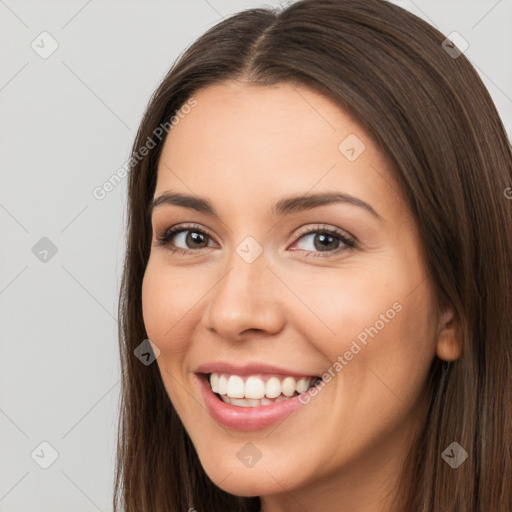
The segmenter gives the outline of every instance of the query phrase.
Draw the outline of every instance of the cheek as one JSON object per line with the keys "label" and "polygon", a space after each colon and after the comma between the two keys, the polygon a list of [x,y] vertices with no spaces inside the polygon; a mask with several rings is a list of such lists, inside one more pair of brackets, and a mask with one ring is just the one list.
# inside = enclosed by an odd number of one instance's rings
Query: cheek
{"label": "cheek", "polygon": [[204,295],[204,291],[197,281],[197,272],[195,277],[193,271],[174,271],[160,261],[160,256],[149,260],[144,277],[142,287],[142,307],[144,323],[149,338],[158,345],[162,352],[175,354],[186,350],[191,335],[179,335],[185,325],[190,325],[195,312],[194,308]]}
{"label": "cheek", "polygon": [[383,268],[366,271],[364,275],[356,272],[334,270],[328,273],[324,267],[307,278],[303,277],[293,288],[302,303],[297,303],[295,317],[304,336],[324,357],[327,364],[325,377],[337,387],[342,387],[360,401],[363,395],[368,400],[367,405],[391,398],[393,394],[414,401],[423,386],[431,362],[435,353],[435,339],[432,295],[426,280],[415,289],[410,283],[421,282],[421,272],[415,267],[387,265]]}
{"label": "cheek", "polygon": [[[189,349],[191,337],[189,333],[184,332],[184,326],[188,324],[194,305],[200,297],[198,291],[194,292],[193,283],[186,283],[186,279],[180,277],[181,273],[171,271],[170,268],[152,256],[148,262],[142,285],[142,308],[144,323],[148,337],[160,350],[160,355],[156,361],[167,393],[180,417],[187,408],[187,396],[182,396],[183,382],[182,370],[184,360]],[[192,295],[186,295],[188,290]]]}
{"label": "cheek", "polygon": [[172,299],[166,293],[167,286],[164,279],[158,279],[159,273],[149,260],[143,280],[142,287],[142,309],[145,328],[149,338],[160,347],[165,329],[169,328],[168,320],[172,310],[168,307]]}
{"label": "cheek", "polygon": [[320,268],[301,275],[299,279],[290,275],[288,281],[294,279],[293,288],[298,300],[290,301],[290,305],[294,303],[295,312],[294,319],[302,323],[302,329],[306,334],[306,338],[316,345],[318,350],[328,356],[331,361],[350,348],[352,341],[356,340],[362,345],[377,334],[387,330],[400,317],[404,295],[402,283],[396,279],[390,287],[391,278],[388,272],[373,273],[366,271],[363,275],[358,269],[330,269]]}

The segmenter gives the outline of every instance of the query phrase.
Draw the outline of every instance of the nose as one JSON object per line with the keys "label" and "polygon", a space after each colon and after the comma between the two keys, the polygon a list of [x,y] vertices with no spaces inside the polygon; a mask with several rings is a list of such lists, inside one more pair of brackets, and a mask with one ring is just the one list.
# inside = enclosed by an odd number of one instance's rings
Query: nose
{"label": "nose", "polygon": [[267,267],[263,253],[252,263],[245,262],[234,250],[227,269],[222,275],[207,296],[208,303],[203,315],[203,325],[210,331],[214,332],[223,338],[236,341],[253,332],[261,336],[280,332],[284,328],[285,318],[284,309],[279,290],[283,293],[282,286],[275,274]]}

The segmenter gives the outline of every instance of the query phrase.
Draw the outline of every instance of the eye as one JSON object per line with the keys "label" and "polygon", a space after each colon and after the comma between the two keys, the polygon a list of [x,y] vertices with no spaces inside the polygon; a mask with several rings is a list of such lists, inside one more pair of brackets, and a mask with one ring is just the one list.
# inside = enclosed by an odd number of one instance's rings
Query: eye
{"label": "eye", "polygon": [[[317,225],[315,227],[299,231],[297,241],[293,244],[298,246],[302,242],[304,246],[294,250],[300,250],[310,254],[307,256],[330,256],[356,247],[355,241],[340,230],[323,225]],[[160,235],[155,243],[156,246],[163,246],[174,252],[178,252],[184,254],[192,254],[201,249],[211,246],[212,238],[207,232],[195,225],[181,225],[181,226],[169,228]]]}
{"label": "eye", "polygon": [[294,245],[302,243],[303,247],[298,249],[311,253],[310,256],[330,256],[339,252],[349,250],[356,247],[355,241],[349,237],[340,230],[321,225],[314,228],[309,228],[308,230],[299,232],[299,238]]}
{"label": "eye", "polygon": [[[190,254],[206,247],[208,247],[208,242],[212,240],[209,234],[195,225],[180,225],[182,226],[167,229],[162,235],[158,237],[155,245],[160,246],[164,246],[173,251],[177,251],[184,254]],[[174,239],[173,243],[170,242]]]}

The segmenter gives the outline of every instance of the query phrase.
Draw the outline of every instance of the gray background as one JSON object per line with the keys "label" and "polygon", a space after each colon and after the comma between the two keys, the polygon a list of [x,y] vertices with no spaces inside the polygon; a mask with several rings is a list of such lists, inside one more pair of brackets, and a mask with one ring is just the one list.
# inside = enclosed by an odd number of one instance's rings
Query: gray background
{"label": "gray background", "polygon": [[[93,196],[93,190],[104,183],[127,160],[140,118],[150,95],[179,53],[204,31],[229,14],[252,6],[279,5],[285,2],[207,0],[167,1],[81,1],[0,0],[1,48],[0,97],[2,113],[0,209],[1,236],[0,313],[1,350],[0,357],[0,511],[110,511],[119,385],[116,311],[124,242],[125,180],[100,201]],[[442,1],[395,1],[434,25],[446,35],[456,30],[470,43],[465,55],[475,64],[498,107],[510,137],[512,129],[512,0]],[[52,42],[42,31],[47,31],[59,46],[46,60],[37,53],[50,50]],[[52,462],[52,449],[59,455],[46,470],[40,466]]]}

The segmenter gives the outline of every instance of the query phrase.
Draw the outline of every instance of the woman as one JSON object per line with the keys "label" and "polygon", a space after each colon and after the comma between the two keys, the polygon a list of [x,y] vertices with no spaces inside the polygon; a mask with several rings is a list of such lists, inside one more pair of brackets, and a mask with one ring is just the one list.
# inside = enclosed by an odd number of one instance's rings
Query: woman
{"label": "woman", "polygon": [[129,511],[349,511],[508,512],[512,509],[512,352],[511,348],[512,222],[506,191],[512,183],[512,152],[493,102],[472,66],[438,31],[405,10],[379,0],[301,0],[279,12],[263,9],[247,10],[216,25],[190,47],[168,73],[150,101],[136,138],[129,182],[128,244],[120,302],[120,329],[123,387],[114,506]]}

